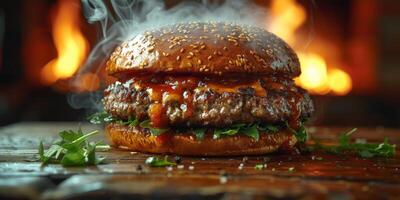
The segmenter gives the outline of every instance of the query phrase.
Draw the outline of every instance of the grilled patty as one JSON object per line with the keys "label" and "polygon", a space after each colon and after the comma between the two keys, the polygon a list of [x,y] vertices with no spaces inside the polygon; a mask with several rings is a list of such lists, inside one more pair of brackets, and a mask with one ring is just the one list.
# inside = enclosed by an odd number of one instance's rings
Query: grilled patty
{"label": "grilled patty", "polygon": [[118,118],[125,119],[132,117],[142,120],[149,119],[154,119],[154,107],[163,107],[160,111],[165,119],[165,126],[194,126],[223,127],[238,123],[248,123],[260,122],[270,124],[274,124],[292,120],[297,121],[310,117],[314,109],[312,101],[309,95],[302,89],[295,86],[290,83],[285,83],[285,88],[281,89],[263,88],[265,95],[259,96],[252,87],[248,87],[238,88],[236,92],[219,91],[213,88],[195,88],[190,91],[184,91],[182,95],[186,97],[184,102],[173,98],[163,98],[162,102],[154,101],[152,98],[151,90],[145,87],[137,87],[134,81],[130,80],[124,83],[116,82],[105,89],[103,101],[105,111]]}

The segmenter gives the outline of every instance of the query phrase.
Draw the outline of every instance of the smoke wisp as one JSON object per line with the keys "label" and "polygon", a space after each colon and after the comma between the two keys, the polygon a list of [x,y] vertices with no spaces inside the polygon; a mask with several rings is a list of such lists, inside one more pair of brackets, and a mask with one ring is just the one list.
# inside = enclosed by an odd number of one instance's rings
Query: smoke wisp
{"label": "smoke wisp", "polygon": [[[265,26],[266,21],[268,21],[268,13],[266,9],[255,4],[251,1],[241,0],[227,0],[221,3],[215,3],[221,1],[183,1],[179,4],[169,8],[168,9],[163,0],[112,0],[108,1],[98,0],[81,0],[84,15],[89,23],[95,23],[99,24],[101,30],[100,40],[90,53],[83,67],[78,71],[77,76],[89,72],[96,73],[101,77],[99,73],[104,66],[108,57],[115,47],[122,42],[135,36],[136,34],[163,26],[181,22],[196,21],[223,21],[241,24],[260,26]],[[73,108],[86,108],[92,110],[97,110],[101,109],[101,93],[97,92],[89,94],[69,94],[68,101]]]}

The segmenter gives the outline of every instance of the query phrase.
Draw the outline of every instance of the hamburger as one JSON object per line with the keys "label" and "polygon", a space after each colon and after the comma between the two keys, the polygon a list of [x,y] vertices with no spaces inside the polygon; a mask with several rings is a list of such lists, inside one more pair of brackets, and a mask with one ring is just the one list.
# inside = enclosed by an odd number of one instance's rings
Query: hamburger
{"label": "hamburger", "polygon": [[256,155],[274,152],[283,147],[288,148],[294,147],[296,143],[304,142],[306,138],[303,122],[310,117],[314,109],[312,101],[308,93],[294,84],[293,78],[300,76],[300,64],[297,56],[291,47],[277,36],[261,28],[250,26],[227,23],[201,22],[191,22],[166,26],[139,34],[117,46],[107,62],[106,72],[119,80],[105,88],[103,102],[107,118],[106,133],[113,144],[118,147],[141,152],[197,156]]}

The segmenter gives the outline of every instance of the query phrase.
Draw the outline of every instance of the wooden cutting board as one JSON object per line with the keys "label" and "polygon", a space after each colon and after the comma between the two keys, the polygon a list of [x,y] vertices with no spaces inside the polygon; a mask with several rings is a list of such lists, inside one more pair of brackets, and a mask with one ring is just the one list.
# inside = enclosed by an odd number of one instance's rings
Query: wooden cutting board
{"label": "wooden cutting board", "polygon": [[[355,198],[390,199],[400,199],[400,157],[398,152],[395,158],[386,159],[382,158],[363,159],[353,155],[335,155],[319,152],[300,155],[291,155],[279,153],[263,156],[241,157],[215,157],[211,158],[195,157],[182,157],[182,166],[170,168],[151,168],[144,164],[144,160],[151,155],[114,149],[98,154],[107,157],[107,163],[98,166],[66,168],[54,164],[43,166],[37,161],[37,147],[41,139],[48,145],[59,137],[57,133],[61,130],[69,129],[76,130],[80,124],[70,122],[60,123],[48,122],[32,123],[20,123],[0,128],[0,199],[12,197],[38,199],[82,199],[111,198],[160,199],[189,199],[193,198],[222,199],[263,199],[267,198],[312,199],[351,199]],[[370,141],[381,142],[384,137],[389,137],[391,143],[400,144],[400,130],[394,129],[381,128],[361,128],[355,134],[357,138],[364,138]],[[336,140],[339,133],[350,128],[308,127],[309,131],[313,136],[325,142],[331,142]],[[82,124],[82,128],[85,132],[93,130],[103,130],[101,126]],[[266,168],[260,170],[253,168],[257,164],[265,164]],[[103,134],[98,134],[95,139],[106,140]],[[169,155],[169,159],[173,159],[175,155]]]}

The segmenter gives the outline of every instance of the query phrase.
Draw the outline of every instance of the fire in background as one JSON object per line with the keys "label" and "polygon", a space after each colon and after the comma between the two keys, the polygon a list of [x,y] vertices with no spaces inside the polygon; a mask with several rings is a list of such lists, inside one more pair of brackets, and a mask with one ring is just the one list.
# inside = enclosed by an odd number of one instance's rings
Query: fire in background
{"label": "fire in background", "polygon": [[[350,92],[352,88],[352,80],[347,72],[338,66],[327,63],[323,56],[315,52],[305,50],[297,41],[304,40],[304,36],[301,36],[295,33],[309,18],[306,9],[294,0],[273,0],[270,4],[271,19],[266,22],[266,29],[278,35],[295,48],[298,54],[302,68],[302,73],[300,77],[296,79],[296,83],[308,90],[312,93],[321,95],[325,94],[344,95]],[[52,21],[52,34],[57,52],[57,57],[52,60],[44,66],[41,72],[41,81],[46,85],[54,84],[58,80],[71,78],[83,64],[88,53],[88,43],[81,31],[79,27],[80,8],[75,1],[67,0],[59,0],[55,9],[55,14]],[[78,91],[90,91],[98,89],[99,84],[98,75],[91,73],[87,73],[80,76]]]}
{"label": "fire in background", "polygon": [[324,94],[331,93],[337,95],[344,95],[350,92],[352,88],[352,80],[349,74],[339,67],[327,64],[327,63],[323,56],[315,52],[304,50],[298,45],[297,41],[302,40],[306,40],[305,36],[296,35],[296,31],[305,23],[308,17],[306,10],[302,5],[296,2],[296,0],[273,0],[271,4],[271,11],[272,19],[266,27],[267,29],[281,37],[292,46],[293,46],[298,54],[301,65],[302,75],[296,79],[296,83],[309,91],[310,93],[323,95]]}

